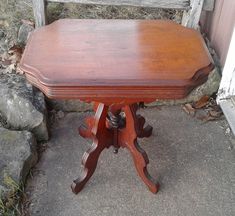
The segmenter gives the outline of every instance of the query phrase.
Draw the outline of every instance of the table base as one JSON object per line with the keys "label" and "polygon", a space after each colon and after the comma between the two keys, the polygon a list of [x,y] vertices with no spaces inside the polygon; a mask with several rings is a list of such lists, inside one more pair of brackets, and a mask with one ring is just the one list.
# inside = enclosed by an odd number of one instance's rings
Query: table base
{"label": "table base", "polygon": [[85,125],[80,126],[79,131],[80,135],[85,138],[89,138],[93,140],[93,143],[89,150],[84,153],[82,160],[83,170],[81,176],[75,180],[71,186],[72,190],[75,194],[79,193],[93,174],[96,168],[99,156],[104,149],[113,146],[115,150],[113,151],[117,154],[119,147],[127,148],[131,152],[137,172],[152,193],[158,193],[159,185],[150,175],[147,169],[147,165],[149,162],[146,152],[138,145],[137,138],[149,137],[152,133],[152,127],[150,126],[144,127],[145,121],[144,117],[136,114],[138,108],[138,104],[124,105],[114,105],[108,106],[101,103],[95,103],[94,110],[96,111],[95,116],[87,117],[85,121]]}

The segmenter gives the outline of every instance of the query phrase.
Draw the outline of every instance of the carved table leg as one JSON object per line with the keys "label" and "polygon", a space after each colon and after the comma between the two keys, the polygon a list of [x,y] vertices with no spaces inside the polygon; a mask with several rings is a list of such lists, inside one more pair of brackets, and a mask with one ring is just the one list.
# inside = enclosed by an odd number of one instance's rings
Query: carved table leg
{"label": "carved table leg", "polygon": [[137,135],[139,138],[150,137],[152,134],[152,130],[153,130],[152,126],[148,125],[145,128],[144,126],[145,122],[145,118],[143,116],[139,115],[135,116],[137,117],[138,124]]}
{"label": "carved table leg", "polygon": [[138,122],[137,121],[136,128],[137,136],[140,138],[149,137],[153,134],[152,133],[153,128],[149,125],[148,124],[145,128],[144,125],[146,121],[144,117],[139,114],[137,116],[136,113],[139,107],[137,104],[134,104],[130,106],[132,106],[133,113],[134,112]]}
{"label": "carved table leg", "polygon": [[110,147],[112,145],[115,149],[116,154],[119,147],[124,147],[128,148],[132,155],[134,160],[135,166],[139,175],[150,190],[151,192],[155,193],[158,191],[159,185],[153,179],[149,174],[147,170],[147,164],[149,163],[147,155],[143,149],[141,149],[137,142],[137,137],[146,137],[151,135],[152,131],[152,127],[148,126],[144,128],[145,121],[144,117],[136,114],[138,108],[137,104],[133,104],[129,106],[119,105],[112,105],[109,107],[102,104],[95,104],[96,113],[94,117],[90,117],[86,118],[86,126],[80,126],[79,131],[80,135],[86,138],[93,138],[93,143],[90,149],[83,155],[82,164],[84,169],[80,178],[76,179],[71,186],[74,193],[76,194],[80,192],[95,171],[100,153],[106,148]]}
{"label": "carved table leg", "polygon": [[[92,139],[93,137],[92,132],[92,128],[94,125],[95,121],[94,116],[90,116],[86,118],[84,123],[80,126],[78,130],[81,137],[82,136],[84,138],[90,138]],[[98,108],[99,104],[98,103],[94,103],[93,110],[96,112]]]}
{"label": "carved table leg", "polygon": [[111,132],[107,130],[106,125],[106,118],[108,110],[108,107],[103,104],[99,104],[94,118],[93,125],[91,132],[93,139],[93,143],[90,149],[83,155],[82,164],[84,169],[83,170],[81,177],[75,180],[71,186],[72,187],[72,191],[76,194],[82,190],[82,189],[93,174],[96,168],[98,160],[99,157],[104,148],[109,147],[111,144]]}
{"label": "carved table leg", "polygon": [[157,192],[159,188],[159,184],[153,180],[153,179],[150,175],[147,170],[147,165],[149,162],[146,152],[138,145],[137,140],[137,132],[139,128],[138,116],[136,114],[136,109],[135,105],[130,105],[132,106],[125,106],[123,109],[124,113],[125,111],[127,121],[126,122],[126,126],[124,129],[120,130],[119,137],[122,146],[128,148],[131,153],[132,154],[136,169],[139,175],[147,186],[151,192],[155,193]]}
{"label": "carved table leg", "polygon": [[91,117],[87,117],[85,120],[85,123],[84,123],[80,126],[78,130],[79,130],[79,134],[84,138],[92,138],[93,134],[92,136],[92,128],[94,124],[95,121],[93,120],[95,120],[93,116],[89,116]]}

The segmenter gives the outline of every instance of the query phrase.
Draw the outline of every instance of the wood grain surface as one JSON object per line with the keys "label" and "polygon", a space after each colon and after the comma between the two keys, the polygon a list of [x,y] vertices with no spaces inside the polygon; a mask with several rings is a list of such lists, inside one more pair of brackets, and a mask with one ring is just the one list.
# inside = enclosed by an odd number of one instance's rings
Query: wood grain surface
{"label": "wood grain surface", "polygon": [[206,81],[208,74],[213,68],[212,61],[204,42],[199,32],[184,27],[171,21],[151,20],[81,20],[65,19],[54,22],[50,25],[37,29],[31,36],[27,45],[22,59],[20,65],[21,70],[25,72],[28,80],[42,90],[48,97],[55,98],[77,98],[104,102],[108,101],[119,102],[125,100],[125,98],[132,99],[132,102],[136,102],[143,97],[149,100],[157,98],[181,98],[185,96],[196,86]]}
{"label": "wood grain surface", "polygon": [[[86,119],[86,126],[79,128],[80,135],[92,139],[93,144],[83,157],[83,174],[73,182],[72,189],[74,193],[80,192],[93,174],[96,168],[100,154],[106,148],[113,146],[116,150],[123,146],[131,152],[137,172],[152,193],[156,193],[160,186],[150,175],[147,168],[149,162],[146,152],[138,145],[137,138],[148,137],[152,132],[152,126],[145,127],[145,118],[137,114],[137,102],[150,102],[158,98],[180,98],[186,96],[191,89],[206,80],[209,72],[213,67],[211,59],[200,33],[194,30],[183,27],[170,21],[110,20],[74,20],[68,19],[57,21],[48,26],[37,29],[31,36],[23,55],[20,65],[21,70],[25,72],[28,80],[43,91],[49,97],[71,99],[76,98],[88,101],[100,102],[93,107],[96,112],[95,116]],[[125,113],[124,117],[121,112]]]}

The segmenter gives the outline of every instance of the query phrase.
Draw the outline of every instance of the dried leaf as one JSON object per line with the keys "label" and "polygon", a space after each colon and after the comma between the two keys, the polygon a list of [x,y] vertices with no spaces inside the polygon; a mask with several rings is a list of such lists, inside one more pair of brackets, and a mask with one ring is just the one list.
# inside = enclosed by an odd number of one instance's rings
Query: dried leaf
{"label": "dried leaf", "polygon": [[211,116],[208,116],[207,119],[205,119],[206,122],[211,121],[213,121],[219,119]]}
{"label": "dried leaf", "polygon": [[12,73],[16,71],[16,65],[14,64],[12,64],[8,66],[4,71],[5,75],[7,73]]}
{"label": "dried leaf", "polygon": [[16,45],[15,45],[11,47],[8,52],[4,52],[1,56],[0,54],[0,62],[1,66],[5,69],[3,73],[5,74],[7,73],[11,73],[15,72],[20,73],[22,73],[17,70],[17,66],[20,61],[22,54],[22,48]]}
{"label": "dried leaf", "polygon": [[21,47],[14,45],[14,46],[10,48],[8,52],[11,56],[10,55],[9,60],[11,60],[13,64],[14,63],[18,63],[20,61],[23,51]]}
{"label": "dried leaf", "polygon": [[23,20],[21,20],[23,24],[26,24],[34,27],[35,26],[34,22],[33,22],[29,20],[21,19]]}
{"label": "dried leaf", "polygon": [[4,52],[4,53],[0,55],[1,59],[1,61],[3,61],[7,60],[10,56],[9,56],[8,52]]}
{"label": "dried leaf", "polygon": [[21,58],[21,54],[17,52],[16,52],[11,56],[10,55],[9,59],[11,62],[12,63],[19,63]]}
{"label": "dried leaf", "polygon": [[0,26],[2,26],[9,27],[9,23],[5,20],[0,20]]}
{"label": "dried leaf", "polygon": [[208,104],[210,97],[206,95],[202,97],[194,104],[193,108],[194,107],[195,109],[199,109],[204,107]]}
{"label": "dried leaf", "polygon": [[202,116],[198,116],[197,119],[202,120],[204,122],[213,121],[218,119],[214,117],[209,115],[204,115]]}
{"label": "dried leaf", "polygon": [[221,117],[223,113],[222,112],[221,110],[217,111],[213,110],[209,110],[207,113],[207,115],[205,115],[197,117],[198,119],[203,121],[204,122],[212,121],[217,120]]}
{"label": "dried leaf", "polygon": [[13,45],[9,50],[8,53],[10,54],[14,54],[16,52],[22,54],[23,51],[21,47],[17,45]]}
{"label": "dried leaf", "polygon": [[2,60],[0,61],[1,65],[5,68],[11,64],[12,63],[11,60],[7,59]]}
{"label": "dried leaf", "polygon": [[186,104],[182,107],[185,112],[191,116],[194,116],[195,115],[195,111],[196,111],[192,106],[191,104]]}
{"label": "dried leaf", "polygon": [[24,71],[21,70],[18,66],[18,64],[16,68],[16,73],[19,74],[24,74]]}
{"label": "dried leaf", "polygon": [[210,110],[209,113],[210,116],[217,118],[221,117],[222,113],[222,111],[220,111]]}

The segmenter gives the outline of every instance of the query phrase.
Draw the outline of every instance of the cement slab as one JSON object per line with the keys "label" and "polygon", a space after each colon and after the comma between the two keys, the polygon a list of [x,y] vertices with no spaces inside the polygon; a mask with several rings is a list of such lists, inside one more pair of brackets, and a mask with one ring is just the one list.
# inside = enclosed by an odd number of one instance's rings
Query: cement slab
{"label": "cement slab", "polygon": [[154,128],[153,135],[149,138],[140,139],[140,144],[146,151],[150,159],[149,170],[153,177],[158,178],[161,185],[160,191],[156,194],[149,192],[136,173],[131,156],[126,149],[120,149],[117,155],[113,154],[111,148],[104,151],[101,156],[96,171],[84,189],[77,196],[71,192],[70,187],[72,180],[78,176],[81,170],[81,161],[83,153],[88,149],[91,143],[78,135],[77,127],[81,124],[83,117],[89,113],[69,113],[55,124],[51,132],[51,137],[47,148],[33,172],[33,177],[29,179],[26,190],[31,201],[30,210],[32,216],[92,216],[96,215],[109,216],[140,216],[145,215],[156,216],[235,216],[235,152],[233,148],[234,144],[230,136],[226,134],[227,122],[223,120],[205,123],[189,116],[183,112],[180,106],[170,106],[172,107],[150,108],[140,111]]}

